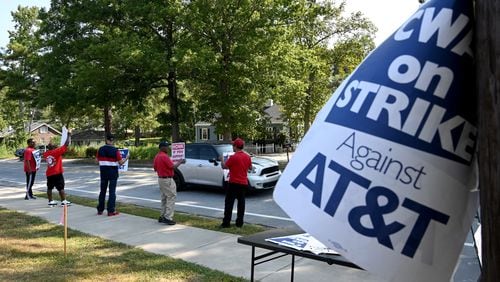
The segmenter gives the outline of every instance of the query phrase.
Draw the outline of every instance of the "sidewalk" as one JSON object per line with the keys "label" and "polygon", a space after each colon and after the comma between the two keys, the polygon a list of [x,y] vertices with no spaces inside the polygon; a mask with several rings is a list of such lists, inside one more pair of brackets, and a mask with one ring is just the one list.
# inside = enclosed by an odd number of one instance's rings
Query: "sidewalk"
{"label": "sidewalk", "polygon": [[[149,252],[180,259],[224,272],[239,277],[250,279],[250,269],[251,247],[237,243],[237,235],[230,234],[191,227],[179,224],[172,226],[160,224],[155,220],[126,214],[122,214],[113,217],[97,216],[95,208],[73,205],[68,208],[68,227],[88,234],[134,246],[141,248]],[[348,281],[382,281],[367,272],[340,266],[332,265],[303,258],[295,258],[295,281],[302,281]],[[43,218],[54,224],[59,224],[62,213],[61,207],[48,208],[46,199],[24,200],[23,188],[0,187],[0,206],[12,210]],[[259,281],[290,281],[291,256],[287,256],[255,267],[255,279]],[[263,253],[263,249],[256,249],[257,255]]]}

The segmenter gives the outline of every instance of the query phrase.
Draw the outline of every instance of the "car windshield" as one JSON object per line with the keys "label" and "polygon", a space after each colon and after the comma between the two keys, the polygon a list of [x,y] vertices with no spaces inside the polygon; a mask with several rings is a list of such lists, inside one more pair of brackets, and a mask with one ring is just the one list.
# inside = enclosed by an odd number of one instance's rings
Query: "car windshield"
{"label": "car windshield", "polygon": [[218,145],[214,145],[215,148],[219,156],[221,156],[225,154],[223,153],[233,152],[233,149],[231,144],[222,144]]}

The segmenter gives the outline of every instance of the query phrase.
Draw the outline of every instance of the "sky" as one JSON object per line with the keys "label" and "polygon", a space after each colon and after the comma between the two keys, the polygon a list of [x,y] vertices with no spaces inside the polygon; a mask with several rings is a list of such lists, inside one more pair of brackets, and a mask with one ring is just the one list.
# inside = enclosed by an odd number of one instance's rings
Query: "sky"
{"label": "sky", "polygon": [[[380,44],[398,28],[410,15],[414,13],[419,6],[418,0],[346,0],[347,4],[347,11],[360,11],[364,14],[376,25],[379,30],[376,35],[375,41],[376,45]],[[5,47],[8,42],[8,30],[13,30],[13,26],[11,12],[17,10],[18,5],[25,6],[36,6],[49,8],[50,4],[50,0],[0,0],[0,47]]]}

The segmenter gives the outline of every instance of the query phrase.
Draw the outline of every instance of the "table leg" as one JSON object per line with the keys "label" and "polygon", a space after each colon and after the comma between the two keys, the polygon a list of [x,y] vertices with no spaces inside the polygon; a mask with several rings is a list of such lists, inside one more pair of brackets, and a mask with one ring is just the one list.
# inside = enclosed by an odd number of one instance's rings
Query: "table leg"
{"label": "table leg", "polygon": [[254,280],[254,274],[255,258],[255,246],[252,246],[252,250],[251,267],[251,277],[250,281],[253,282]]}
{"label": "table leg", "polygon": [[295,281],[294,280],[294,263],[295,255],[292,254],[291,256],[292,256],[291,271],[291,282]]}

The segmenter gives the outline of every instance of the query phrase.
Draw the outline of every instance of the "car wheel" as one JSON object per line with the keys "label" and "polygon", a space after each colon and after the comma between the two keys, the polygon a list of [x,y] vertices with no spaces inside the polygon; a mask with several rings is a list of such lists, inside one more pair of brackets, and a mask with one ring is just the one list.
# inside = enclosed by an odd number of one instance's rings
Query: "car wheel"
{"label": "car wheel", "polygon": [[174,177],[173,177],[176,184],[177,190],[180,191],[186,190],[186,185],[184,181],[184,179],[180,171],[176,170],[174,172]]}

